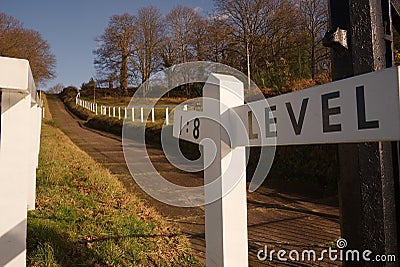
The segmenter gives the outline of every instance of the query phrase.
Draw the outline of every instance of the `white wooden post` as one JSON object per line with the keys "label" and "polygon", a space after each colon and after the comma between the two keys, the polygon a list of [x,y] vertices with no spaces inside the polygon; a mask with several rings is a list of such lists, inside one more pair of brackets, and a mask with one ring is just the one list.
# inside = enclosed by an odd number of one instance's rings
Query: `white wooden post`
{"label": "white wooden post", "polygon": [[143,108],[142,106],[140,110],[141,112],[141,121],[143,124],[144,120]]}
{"label": "white wooden post", "polygon": [[169,125],[169,115],[168,111],[169,113],[168,108],[167,106],[165,111],[166,113],[165,112],[166,116],[165,114],[166,119],[165,122],[166,120],[166,125]]}
{"label": "white wooden post", "polygon": [[34,209],[35,195],[36,171],[40,138],[41,110],[39,106],[36,90],[29,65],[27,60],[0,57],[0,84],[1,104],[0,108],[1,118],[0,149],[0,266],[26,266],[26,243],[27,209]]}
{"label": "white wooden post", "polygon": [[151,112],[152,119],[152,123],[156,122],[155,121],[155,111],[154,107],[152,107]]}
{"label": "white wooden post", "polygon": [[36,170],[38,166],[38,159],[40,147],[41,122],[42,110],[40,106],[40,102],[38,103],[31,101],[30,119],[32,134],[30,135],[31,155],[31,161],[26,162],[26,164],[31,164],[30,169],[31,173],[28,182],[28,201],[27,205],[29,210],[35,210],[36,190]]}
{"label": "white wooden post", "polygon": [[128,118],[127,113],[127,107],[124,107],[124,119],[127,119]]}
{"label": "white wooden post", "polygon": [[134,116],[135,117],[134,107],[132,107],[131,111],[132,109],[132,122],[136,121],[135,120]]}
{"label": "white wooden post", "polygon": [[116,107],[113,107],[113,117],[117,116],[116,115]]}
{"label": "white wooden post", "polygon": [[118,107],[118,118],[120,121],[121,117],[121,109],[122,108]]}
{"label": "white wooden post", "polygon": [[[184,111],[175,112],[174,122],[180,121],[181,125],[174,123],[174,136],[178,136],[183,139],[197,143],[205,139],[211,139],[215,145],[215,154],[206,145],[204,149],[204,184],[209,186],[205,186],[205,226],[206,248],[206,266],[248,266],[247,212],[246,195],[246,169],[245,146],[230,147],[224,140],[225,132],[213,119],[222,122],[221,115],[229,109],[244,105],[244,92],[243,83],[232,76],[216,74],[211,74],[203,89],[204,98],[202,116],[211,119],[198,118],[200,111],[186,111],[188,106],[184,106]],[[184,114],[191,119],[183,120]],[[213,153],[216,157],[211,159]],[[176,116],[181,116],[177,121]]]}
{"label": "white wooden post", "polygon": [[95,114],[98,115],[98,105],[99,104],[95,103]]}
{"label": "white wooden post", "polygon": [[[248,266],[247,212],[246,195],[246,172],[245,147],[230,148],[227,144],[222,141],[223,130],[218,126],[214,129],[207,129],[207,133],[211,139],[215,142],[217,151],[215,159],[211,165],[204,170],[205,184],[216,182],[216,185],[210,190],[205,191],[206,203],[211,201],[215,193],[214,190],[219,190],[222,195],[215,201],[205,205],[206,266]],[[211,74],[203,90],[203,96],[207,98],[213,98],[219,102],[212,102],[206,101],[203,105],[203,110],[214,112],[216,116],[221,116],[227,109],[242,105],[244,104],[244,94],[243,83],[231,76]],[[232,177],[241,174],[240,179],[234,187],[229,192],[225,192],[226,188],[232,187]]]}
{"label": "white wooden post", "polygon": [[111,116],[111,107],[109,105],[108,110],[108,114],[110,118]]}

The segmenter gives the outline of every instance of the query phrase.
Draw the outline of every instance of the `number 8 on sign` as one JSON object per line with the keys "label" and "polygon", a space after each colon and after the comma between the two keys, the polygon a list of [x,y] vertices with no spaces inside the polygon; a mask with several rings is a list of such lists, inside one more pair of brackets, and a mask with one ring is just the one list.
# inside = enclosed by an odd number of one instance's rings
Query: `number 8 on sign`
{"label": "number 8 on sign", "polygon": [[193,135],[194,139],[198,139],[200,135],[200,131],[199,126],[200,128],[200,122],[199,118],[197,118],[194,120],[194,124]]}

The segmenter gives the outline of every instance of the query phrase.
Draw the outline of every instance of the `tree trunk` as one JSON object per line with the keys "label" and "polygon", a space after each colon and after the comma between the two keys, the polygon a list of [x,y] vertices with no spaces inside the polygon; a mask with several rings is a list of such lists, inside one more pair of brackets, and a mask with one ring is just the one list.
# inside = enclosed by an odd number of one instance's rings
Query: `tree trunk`
{"label": "tree trunk", "polygon": [[128,57],[127,55],[123,55],[122,57],[120,75],[120,85],[122,94],[127,95],[128,93]]}

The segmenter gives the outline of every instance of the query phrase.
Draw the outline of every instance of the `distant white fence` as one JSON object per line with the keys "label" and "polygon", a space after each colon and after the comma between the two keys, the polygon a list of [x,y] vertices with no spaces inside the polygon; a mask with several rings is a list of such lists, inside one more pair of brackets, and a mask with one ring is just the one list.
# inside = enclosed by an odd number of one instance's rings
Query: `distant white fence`
{"label": "distant white fence", "polygon": [[0,109],[1,113],[0,130],[0,251],[0,266],[26,266],[26,243],[27,211],[35,208],[36,169],[38,165],[42,111],[41,105],[32,76],[28,60],[0,57]]}
{"label": "distant white fence", "polygon": [[[76,98],[76,104],[96,114],[96,115],[100,115],[117,118],[120,120],[123,119],[131,120],[132,122],[139,121],[143,123],[147,121],[144,117],[145,111],[150,112],[150,120],[153,124],[159,118],[155,115],[162,116],[162,119],[165,119],[165,124],[168,125],[171,123],[169,114],[176,106],[164,106],[148,107],[144,106],[140,107],[113,106],[99,105],[99,104],[84,100],[79,98],[79,94]],[[187,110],[189,106],[184,105],[182,110]]]}

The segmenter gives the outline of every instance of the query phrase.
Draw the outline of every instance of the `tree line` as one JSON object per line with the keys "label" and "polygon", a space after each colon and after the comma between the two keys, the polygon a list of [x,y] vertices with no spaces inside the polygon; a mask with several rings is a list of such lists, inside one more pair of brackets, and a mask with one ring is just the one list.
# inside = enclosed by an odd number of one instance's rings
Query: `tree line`
{"label": "tree line", "polygon": [[179,5],[173,8],[167,15],[163,16],[158,8],[152,6],[140,8],[135,16],[127,13],[110,17],[108,25],[100,36],[96,39],[97,45],[93,52],[95,57],[94,63],[97,71],[97,81],[110,88],[117,87],[126,93],[129,85],[138,85],[149,78],[152,73],[179,63],[201,60],[206,60],[222,63],[238,69],[247,74],[261,87],[270,88],[279,92],[290,86],[291,81],[303,79],[318,79],[319,75],[329,73],[330,65],[328,50],[322,46],[322,38],[327,29],[328,12],[326,0],[214,0],[214,10],[212,14],[203,15],[195,9]]}
{"label": "tree line", "polygon": [[48,42],[44,40],[39,32],[34,30],[25,28],[22,23],[13,17],[1,12],[0,13],[0,56],[9,57],[20,58],[29,60],[34,79],[37,84],[45,82],[55,77],[55,69],[56,59],[54,55],[51,51]]}

